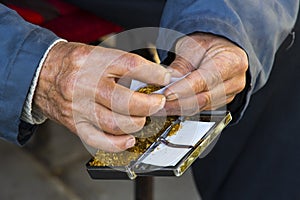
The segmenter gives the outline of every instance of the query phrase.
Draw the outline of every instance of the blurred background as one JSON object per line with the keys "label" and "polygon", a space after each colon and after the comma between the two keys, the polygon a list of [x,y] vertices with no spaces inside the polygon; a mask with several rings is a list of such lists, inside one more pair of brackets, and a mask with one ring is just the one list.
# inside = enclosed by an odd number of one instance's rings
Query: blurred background
{"label": "blurred background", "polygon": [[[85,166],[91,157],[77,136],[67,130],[63,127],[48,121],[40,127],[35,135],[24,148],[0,140],[0,156],[1,160],[0,181],[0,199],[5,200],[12,200],[16,199],[29,200],[35,199],[44,200],[112,200],[131,200],[135,199],[134,181],[128,180],[94,180],[90,178]],[[154,178],[153,189],[153,200],[164,200],[168,199],[179,200],[183,199],[196,200],[200,199],[195,187],[190,171],[188,171],[181,177],[158,177]]]}

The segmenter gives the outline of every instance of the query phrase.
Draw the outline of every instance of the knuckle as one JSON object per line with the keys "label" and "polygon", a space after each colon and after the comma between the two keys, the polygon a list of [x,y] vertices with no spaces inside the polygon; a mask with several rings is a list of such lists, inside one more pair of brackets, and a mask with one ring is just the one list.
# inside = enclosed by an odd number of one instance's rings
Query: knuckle
{"label": "knuckle", "polygon": [[125,134],[123,133],[130,134],[136,132],[142,129],[146,121],[145,117],[134,118],[130,117],[125,117],[127,118],[118,119],[113,123],[110,124],[109,128],[109,132],[115,135],[120,135]]}
{"label": "knuckle", "polygon": [[[65,105],[63,105],[64,103],[60,105],[59,106],[60,112],[60,116],[64,118],[64,119],[73,119],[73,114],[72,105],[68,103]],[[65,123],[70,124],[71,124],[72,121],[70,120],[67,122]]]}
{"label": "knuckle", "polygon": [[102,126],[104,131],[108,132],[112,134],[115,134],[116,133],[118,129],[117,126],[113,123],[107,123],[103,125]]}
{"label": "knuckle", "polygon": [[206,107],[210,105],[211,105],[211,94],[210,96],[209,92],[205,92],[201,93],[197,95],[198,101],[198,109],[201,110]]}
{"label": "knuckle", "polygon": [[201,74],[199,72],[199,78],[195,79],[196,78],[190,77],[188,75],[187,79],[190,84],[189,85],[193,90],[194,93],[197,93],[202,91],[206,89],[207,88],[207,84],[205,80],[206,79],[203,79]]}
{"label": "knuckle", "polygon": [[60,94],[65,98],[63,99],[71,99],[69,98],[73,96],[73,90],[74,82],[72,78],[70,77],[61,77],[59,82],[58,85],[60,86],[58,86]]}
{"label": "knuckle", "polygon": [[111,123],[110,125],[109,123],[108,132],[110,132],[112,134],[118,135],[123,134],[123,133],[119,126],[115,123]]}
{"label": "knuckle", "polygon": [[240,80],[237,85],[237,93],[238,93],[244,90],[246,86],[246,77],[243,76]]}
{"label": "knuckle", "polygon": [[176,60],[172,63],[173,67],[174,65],[176,69],[183,74],[185,74],[196,69],[196,66],[192,66],[194,65],[186,59],[181,56],[177,56]]}
{"label": "knuckle", "polygon": [[91,49],[90,46],[85,45],[81,45],[77,44],[69,43],[70,47],[69,48],[68,56],[64,57],[64,59],[70,62],[72,62],[76,65],[82,62],[83,61],[85,61],[90,54],[91,53]]}
{"label": "knuckle", "polygon": [[246,72],[246,71],[248,68],[248,59],[247,55],[245,51],[238,47],[235,48],[239,49],[235,52],[237,52],[237,56],[239,59],[238,58],[237,65],[238,69],[242,72]]}
{"label": "knuckle", "polygon": [[118,123],[119,123],[117,118],[113,118],[103,119],[104,118],[100,119],[99,123],[101,124],[103,130],[111,134],[118,135],[123,133],[118,125]]}
{"label": "knuckle", "polygon": [[137,55],[130,53],[128,53],[124,55],[123,59],[124,63],[123,63],[127,68],[128,71],[131,71],[137,67],[145,63],[145,60],[141,57]]}
{"label": "knuckle", "polygon": [[203,101],[204,106],[210,105],[211,103],[211,96],[209,92],[207,92],[202,95]]}
{"label": "knuckle", "polygon": [[226,48],[226,54],[219,54],[219,60],[222,61],[218,63],[221,65],[224,65],[224,61],[226,61],[228,67],[229,66],[234,66],[235,71],[239,73],[245,73],[248,68],[248,58],[246,53],[244,50],[237,46],[228,46],[230,47]]}

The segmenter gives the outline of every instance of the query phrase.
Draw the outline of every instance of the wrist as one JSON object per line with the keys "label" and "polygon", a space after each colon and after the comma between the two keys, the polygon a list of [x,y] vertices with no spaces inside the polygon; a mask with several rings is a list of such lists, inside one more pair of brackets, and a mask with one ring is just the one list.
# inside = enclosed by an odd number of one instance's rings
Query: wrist
{"label": "wrist", "polygon": [[49,112],[47,109],[49,106],[48,101],[48,97],[51,92],[55,87],[55,83],[56,79],[60,72],[60,70],[63,66],[64,60],[66,54],[67,49],[65,47],[67,43],[68,42],[62,41],[60,41],[53,46],[49,52],[43,63],[39,74],[37,83],[33,98],[33,107],[37,110],[44,114],[47,117],[51,117],[49,116]]}
{"label": "wrist", "polygon": [[30,88],[27,95],[26,100],[23,107],[22,113],[20,118],[25,122],[31,124],[40,124],[44,122],[47,118],[43,115],[43,113],[39,111],[36,107],[33,102],[33,97],[36,90],[38,80],[41,70],[46,58],[48,55],[50,51],[56,44],[60,42],[65,41],[64,39],[58,39],[52,43],[45,52],[39,63],[34,76],[32,80]]}

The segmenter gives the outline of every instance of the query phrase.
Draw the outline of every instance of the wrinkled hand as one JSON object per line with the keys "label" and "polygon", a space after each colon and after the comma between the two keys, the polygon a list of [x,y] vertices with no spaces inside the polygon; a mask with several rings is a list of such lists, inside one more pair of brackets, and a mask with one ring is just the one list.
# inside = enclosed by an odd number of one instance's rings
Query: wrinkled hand
{"label": "wrinkled hand", "polygon": [[154,94],[148,95],[132,91],[117,82],[131,78],[147,83],[154,83],[164,85],[169,83],[171,75],[169,71],[161,66],[146,60],[139,56],[118,50],[92,46],[76,43],[70,43],[60,42],[52,48],[45,61],[40,74],[34,97],[34,104],[49,118],[65,126],[70,130],[78,135],[84,142],[93,147],[112,152],[121,151],[133,146],[135,142],[134,138],[130,133],[136,132],[142,128],[145,122],[145,116],[149,116],[164,107],[166,99],[163,95]]}
{"label": "wrinkled hand", "polygon": [[177,42],[175,50],[176,57],[169,67],[169,68],[173,69],[172,76],[179,77],[188,74],[185,78],[169,87],[164,93],[167,99],[167,102],[165,108],[168,115],[190,115],[195,114],[203,110],[213,110],[225,105],[232,101],[236,95],[244,89],[246,78],[246,71],[248,67],[248,60],[245,52],[236,45],[224,38],[210,34],[201,33],[197,33],[187,37],[182,38]]}

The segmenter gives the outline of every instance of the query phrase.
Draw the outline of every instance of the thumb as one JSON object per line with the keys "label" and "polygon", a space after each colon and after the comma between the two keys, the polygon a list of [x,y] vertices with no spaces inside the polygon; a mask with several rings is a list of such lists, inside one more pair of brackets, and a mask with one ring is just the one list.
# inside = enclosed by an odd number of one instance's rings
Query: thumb
{"label": "thumb", "polygon": [[111,63],[107,69],[108,71],[108,76],[113,77],[117,77],[123,79],[134,79],[145,83],[159,85],[167,85],[170,81],[171,75],[169,71],[163,66],[156,63],[150,61],[138,55],[130,53],[124,53],[116,59]]}
{"label": "thumb", "polygon": [[169,70],[162,66],[158,64],[148,61],[142,64],[137,67],[131,69],[125,76],[133,79],[138,80],[145,83],[159,85],[165,85],[169,84],[171,78],[171,74]]}

